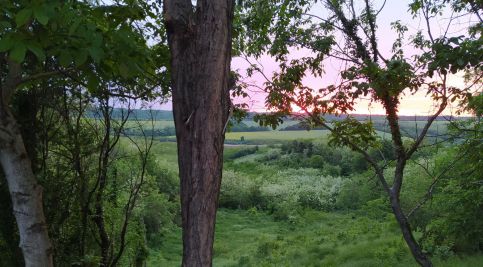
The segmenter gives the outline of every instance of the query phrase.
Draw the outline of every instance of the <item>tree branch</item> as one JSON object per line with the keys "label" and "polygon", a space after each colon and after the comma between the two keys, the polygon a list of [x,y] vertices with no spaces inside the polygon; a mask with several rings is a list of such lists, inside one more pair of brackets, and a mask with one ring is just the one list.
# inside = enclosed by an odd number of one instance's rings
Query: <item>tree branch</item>
{"label": "tree branch", "polygon": [[318,19],[325,23],[326,23],[335,28],[341,31],[343,31],[343,29],[336,25],[334,23],[327,19],[325,19],[317,15],[312,14],[308,13],[302,13],[301,15],[310,17]]}
{"label": "tree branch", "polygon": [[406,159],[409,159],[412,155],[419,147],[425,137],[426,136],[429,129],[436,118],[443,112],[447,105],[447,100],[446,95],[443,95],[443,100],[439,107],[438,111],[430,117],[429,117],[427,122],[418,137],[415,142],[406,153]]}
{"label": "tree branch", "polygon": [[28,82],[40,79],[49,78],[56,75],[65,74],[66,71],[74,70],[71,68],[67,68],[69,69],[62,70],[58,70],[47,72],[40,73],[31,75],[20,80],[17,86],[22,84]]}
{"label": "tree branch", "polygon": [[[385,191],[390,195],[391,190],[384,176],[383,168],[380,167],[377,163],[368,153],[353,142],[349,139],[343,136],[332,128],[319,117],[309,111],[302,105],[297,104],[316,124],[321,125],[335,135],[342,139],[349,147],[363,155],[364,158],[370,163],[374,170]],[[298,101],[293,100],[295,104]]]}
{"label": "tree branch", "polygon": [[365,0],[366,10],[366,14],[369,26],[371,32],[370,33],[369,40],[370,38],[371,45],[373,52],[373,58],[374,62],[377,62],[378,57],[379,53],[377,46],[375,24],[375,16],[374,16],[369,3],[369,0]]}
{"label": "tree branch", "polygon": [[3,105],[8,105],[11,97],[13,95],[21,80],[21,75],[22,69],[20,64],[10,59],[7,59],[8,71],[7,77],[6,77],[4,85],[0,88],[2,89],[1,94]]}
{"label": "tree branch", "polygon": [[326,3],[329,8],[333,11],[342,24],[344,34],[353,41],[356,47],[356,52],[358,57],[359,57],[364,61],[370,61],[371,59],[367,50],[363,43],[361,38],[357,34],[356,26],[355,21],[349,21],[343,12],[340,7],[336,7],[331,1],[327,0]]}
{"label": "tree branch", "polygon": [[[425,194],[416,206],[407,214],[407,218],[408,218],[424,205],[431,197],[434,189],[437,183],[444,175],[448,171],[459,161],[467,154],[468,154],[468,151],[464,151],[466,152],[464,153],[456,159],[452,161],[450,165],[449,165],[442,171],[441,171],[439,175],[435,177],[433,177],[433,181],[430,185],[426,193]],[[432,176],[429,171],[426,167],[416,162],[415,163],[423,168],[428,175]]]}

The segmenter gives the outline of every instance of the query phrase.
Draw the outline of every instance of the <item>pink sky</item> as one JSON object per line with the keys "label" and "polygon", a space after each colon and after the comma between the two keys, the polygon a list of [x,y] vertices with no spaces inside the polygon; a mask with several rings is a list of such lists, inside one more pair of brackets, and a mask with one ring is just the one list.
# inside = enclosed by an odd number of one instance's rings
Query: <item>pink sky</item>
{"label": "pink sky", "polygon": [[[396,36],[389,23],[399,20],[408,27],[407,37],[416,33],[419,28],[426,32],[425,23],[419,18],[412,18],[412,16],[408,11],[409,1],[394,1],[388,0],[379,15],[377,20],[379,48],[385,57],[390,57],[390,51]],[[435,110],[433,103],[429,97],[425,97],[424,91],[413,95],[405,95],[402,99],[399,111],[400,115],[431,115]],[[339,74],[342,69],[342,62],[334,59],[329,59],[324,62],[325,75],[321,78],[316,78],[308,76],[303,80],[305,85],[314,88],[320,88],[332,84],[336,84],[339,79]],[[250,98],[242,100],[235,100],[236,103],[241,101],[248,102],[251,111],[255,111],[262,112],[266,111],[264,104],[265,94],[255,87],[250,87]],[[365,114],[385,114],[381,105],[374,103],[370,105],[368,100],[360,100],[354,113]],[[436,38],[441,35],[449,21],[450,12],[445,12],[441,18],[436,19],[432,22],[433,34]],[[263,56],[257,60],[263,66],[263,70],[266,76],[271,77],[273,72],[277,70],[278,65],[273,58],[267,56]],[[465,34],[464,30],[468,25],[468,18],[464,18],[464,21],[459,20],[453,21],[455,26],[450,28],[448,32],[453,35],[460,35]],[[237,70],[243,76],[247,75],[245,71],[249,65],[246,60],[238,57],[232,59],[232,69]],[[453,75],[449,80],[449,85],[461,87],[464,86],[462,75]],[[261,75],[256,75],[244,81],[263,87],[264,80]],[[297,58],[310,55],[310,52],[306,50],[291,50],[291,58]],[[317,6],[312,9],[310,13],[323,17],[326,12],[323,7]],[[406,44],[406,58],[417,52]],[[444,112],[445,115],[454,114],[455,107],[448,107]],[[171,103],[169,102],[159,107],[163,109],[171,109]],[[384,1],[375,0],[375,8],[379,8]],[[476,90],[482,90],[481,83]],[[253,63],[257,62],[253,59],[249,60]]]}

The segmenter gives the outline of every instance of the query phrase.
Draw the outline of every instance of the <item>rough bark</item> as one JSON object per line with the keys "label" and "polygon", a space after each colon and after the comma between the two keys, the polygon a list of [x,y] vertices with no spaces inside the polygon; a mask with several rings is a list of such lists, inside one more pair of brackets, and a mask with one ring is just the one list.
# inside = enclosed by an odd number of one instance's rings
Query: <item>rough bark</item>
{"label": "rough bark", "polygon": [[229,0],[200,0],[194,10],[190,0],[164,0],[164,16],[171,55],[171,65],[173,108],[177,139],[181,194],[183,238],[183,266],[212,266],[213,245],[216,211],[221,181],[224,137],[224,126],[227,120],[231,103],[229,97],[229,78],[231,55],[231,36],[233,9],[233,2]]}
{"label": "rough bark", "polygon": [[8,67],[8,74],[4,83],[0,85],[0,161],[8,186],[12,202],[13,212],[15,216],[19,232],[20,239],[20,243],[26,267],[42,267],[53,266],[52,248],[48,233],[42,202],[42,188],[37,182],[32,169],[32,165],[26,150],[24,142],[22,138],[19,126],[9,107],[10,100],[21,80],[21,65],[7,59]]}

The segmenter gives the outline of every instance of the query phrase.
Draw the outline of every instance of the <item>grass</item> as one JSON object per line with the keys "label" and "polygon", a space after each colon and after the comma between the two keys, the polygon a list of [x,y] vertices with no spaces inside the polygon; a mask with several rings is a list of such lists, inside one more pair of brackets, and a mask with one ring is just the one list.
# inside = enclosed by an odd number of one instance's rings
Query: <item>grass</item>
{"label": "grass", "polygon": [[313,130],[311,131],[271,131],[249,132],[230,132],[226,134],[226,140],[235,140],[239,141],[244,136],[245,141],[260,140],[289,140],[310,139],[325,138],[330,132],[326,130]]}
{"label": "grass", "polygon": [[[418,266],[411,257],[410,253],[401,237],[396,225],[392,221],[380,222],[371,220],[365,217],[356,217],[352,214],[306,211],[303,222],[295,224],[284,222],[276,221],[268,214],[254,210],[234,210],[222,209],[218,211],[215,241],[213,266],[218,267],[253,266],[322,266],[363,267],[382,266],[407,267]],[[180,266],[182,247],[180,230],[176,229],[165,236],[163,245],[159,248],[151,249],[147,266]],[[435,266],[449,267],[454,266],[480,266],[483,261],[483,255],[467,256],[463,259],[455,257],[445,260],[435,259]]]}
{"label": "grass", "polygon": [[[280,131],[285,127],[297,124],[299,122],[295,120],[287,120],[275,130],[254,132],[228,132],[225,139],[229,142],[239,142],[243,136],[245,143],[252,144],[258,144],[269,143],[273,144],[280,141],[286,141],[304,139],[325,139],[329,133],[327,130],[315,130],[307,131],[303,130],[297,131]],[[145,120],[136,121],[132,120],[126,122],[126,128],[136,130],[140,125],[146,129],[154,128],[154,130],[160,130],[169,127],[174,127],[174,121],[168,120],[149,121]],[[401,130],[405,136],[414,136],[420,132],[426,121],[400,121]],[[436,135],[436,133],[443,134],[447,131],[447,121],[435,121],[431,127],[428,136]],[[389,138],[390,134],[387,132],[390,130],[386,127],[386,132],[380,131],[376,131],[378,135],[384,138]],[[256,122],[249,120],[245,120],[242,122],[249,126],[259,126]],[[170,140],[175,140],[174,135],[169,137],[164,137]]]}
{"label": "grass", "polygon": [[174,121],[170,120],[156,120],[158,121],[142,120],[137,121],[135,120],[130,120],[126,122],[126,128],[136,128],[140,126],[140,125],[144,127],[146,128],[144,129],[151,129],[152,126],[155,129],[162,129],[168,127],[174,127]]}
{"label": "grass", "polygon": [[[174,127],[174,121],[172,120],[155,120],[157,121],[153,121],[155,130],[156,129],[161,129],[167,127]],[[133,120],[129,120],[126,124],[127,127],[136,127],[140,124],[146,127],[150,128],[151,126],[151,121],[149,120],[137,120],[137,122],[134,118]],[[287,120],[279,126],[277,130],[285,128],[285,127],[294,125],[299,123],[299,121],[293,120]],[[256,122],[252,120],[243,120],[242,122],[248,126],[258,126],[260,125]]]}
{"label": "grass", "polygon": [[[126,127],[129,128],[135,128],[140,126],[138,125],[141,125],[147,129],[154,127],[154,129],[162,129],[168,127],[174,127],[174,121],[170,120],[157,120],[152,122],[149,120],[134,120],[134,119],[126,122]],[[297,124],[300,122],[293,120],[287,120],[276,129],[276,131],[283,128]],[[260,125],[256,122],[252,120],[243,120],[242,122],[248,126],[258,126]]]}
{"label": "grass", "polygon": [[[266,211],[260,211],[253,208],[248,210],[219,209],[217,217],[213,266],[218,267],[253,266],[321,266],[364,267],[381,266],[408,267],[417,266],[408,249],[392,216],[386,218],[372,219],[357,213],[327,212],[308,210],[301,210],[301,216],[296,220],[286,220],[278,221]],[[151,248],[146,266],[180,266],[182,253],[181,231],[179,227],[175,227],[162,238],[163,242],[160,246]],[[227,161],[225,169],[239,172],[250,179],[269,179],[268,172],[273,175],[273,169],[268,166],[251,160],[242,165]],[[177,171],[176,143],[155,142],[153,149],[157,162],[164,167]],[[443,259],[433,258],[434,265],[444,267],[464,267],[483,266],[483,254]],[[264,138],[279,138],[276,140],[290,140],[299,134],[303,134],[300,138],[306,137],[312,132],[272,131],[270,132],[251,132],[252,136],[261,139],[260,134],[267,134]],[[225,147],[225,154],[229,155],[244,147]],[[313,131],[321,137],[327,136],[325,131]],[[270,147],[260,147],[260,154],[269,151]],[[246,159],[258,155],[246,155]]]}

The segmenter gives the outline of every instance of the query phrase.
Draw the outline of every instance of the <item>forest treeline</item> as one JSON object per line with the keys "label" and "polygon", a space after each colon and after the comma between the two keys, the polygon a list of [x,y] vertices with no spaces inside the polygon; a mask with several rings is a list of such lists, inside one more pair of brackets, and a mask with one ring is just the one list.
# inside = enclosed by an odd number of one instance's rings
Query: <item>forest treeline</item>
{"label": "forest treeline", "polygon": [[[149,129],[149,121],[161,121],[169,123],[173,121],[172,112],[163,110],[150,110],[134,109],[130,111],[131,115],[129,116],[128,121],[144,121],[145,134],[164,137],[175,136],[175,126],[162,126],[155,123],[154,130]],[[471,117],[465,116],[440,116],[435,119],[436,123],[428,131],[428,137],[435,139],[450,138],[447,134],[447,126],[453,122],[471,119]],[[416,116],[399,116],[403,135],[407,137],[414,138],[421,130],[424,125],[424,122],[428,120],[429,116]],[[248,125],[249,120],[262,113],[247,112],[243,120],[238,122],[233,119],[227,127],[229,132],[248,132],[267,131],[272,130],[268,127]],[[349,115],[359,121],[372,121],[374,128],[378,131],[390,133],[388,123],[384,115],[375,115],[351,114]],[[284,131],[325,130],[325,126],[318,126],[314,127],[304,122],[298,122],[288,126],[280,125],[279,130]],[[129,135],[137,136],[144,135],[134,123],[134,127],[126,127],[124,132]],[[121,108],[114,108],[112,114],[112,119],[122,119],[127,112]],[[332,115],[323,115],[325,121],[341,121],[347,118],[348,115],[342,115],[338,116]],[[97,119],[101,115],[90,109],[86,114],[87,118]],[[296,117],[303,118],[303,114],[288,119],[284,122],[300,121]]]}

